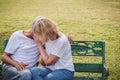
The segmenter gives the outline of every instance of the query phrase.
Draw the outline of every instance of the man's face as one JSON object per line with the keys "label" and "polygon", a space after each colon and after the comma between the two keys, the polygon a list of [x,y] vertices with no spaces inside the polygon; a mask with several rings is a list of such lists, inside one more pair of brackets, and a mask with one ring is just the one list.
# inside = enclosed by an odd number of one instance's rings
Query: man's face
{"label": "man's face", "polygon": [[31,28],[29,31],[29,35],[33,38],[34,34],[33,30]]}

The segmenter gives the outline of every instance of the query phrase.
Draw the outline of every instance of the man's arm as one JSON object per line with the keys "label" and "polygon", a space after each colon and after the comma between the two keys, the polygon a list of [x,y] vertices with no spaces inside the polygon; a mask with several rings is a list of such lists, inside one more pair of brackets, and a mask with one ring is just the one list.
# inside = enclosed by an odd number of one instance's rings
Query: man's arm
{"label": "man's arm", "polygon": [[2,56],[2,61],[6,63],[7,64],[14,66],[15,66],[16,62],[12,60],[10,56],[12,56],[10,54],[6,53],[5,52]]}
{"label": "man's arm", "polygon": [[7,64],[11,65],[15,67],[19,70],[22,70],[26,68],[24,67],[28,66],[22,62],[18,62],[11,59],[11,55],[8,53],[4,53],[2,56],[2,61],[6,63]]}

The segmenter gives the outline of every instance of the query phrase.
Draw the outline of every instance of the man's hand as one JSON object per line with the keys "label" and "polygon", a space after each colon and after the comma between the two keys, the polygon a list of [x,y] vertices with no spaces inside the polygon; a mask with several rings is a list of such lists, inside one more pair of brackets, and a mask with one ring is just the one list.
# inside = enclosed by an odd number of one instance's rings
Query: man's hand
{"label": "man's hand", "polygon": [[26,67],[28,65],[22,62],[16,62],[15,66],[13,67],[16,67],[17,70],[24,70]]}
{"label": "man's hand", "polygon": [[71,45],[72,41],[72,37],[69,35],[67,35],[68,39]]}

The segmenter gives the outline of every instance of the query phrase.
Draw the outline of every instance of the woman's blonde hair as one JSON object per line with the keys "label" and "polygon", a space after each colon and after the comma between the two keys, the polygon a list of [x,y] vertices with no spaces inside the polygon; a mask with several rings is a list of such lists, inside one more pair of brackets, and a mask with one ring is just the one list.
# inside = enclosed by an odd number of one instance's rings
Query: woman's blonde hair
{"label": "woman's blonde hair", "polygon": [[32,28],[36,36],[37,35],[39,37],[42,42],[47,42],[49,40],[53,40],[54,37],[58,36],[58,29],[57,24],[53,21],[49,19],[42,16],[38,16],[32,23]]}

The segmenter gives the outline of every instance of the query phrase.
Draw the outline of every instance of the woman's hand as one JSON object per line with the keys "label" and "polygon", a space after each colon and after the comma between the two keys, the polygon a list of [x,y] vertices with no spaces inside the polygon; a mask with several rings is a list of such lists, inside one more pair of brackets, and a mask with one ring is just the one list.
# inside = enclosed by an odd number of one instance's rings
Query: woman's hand
{"label": "woman's hand", "polygon": [[42,46],[42,42],[39,40],[38,36],[37,36],[34,34],[33,38],[37,44]]}

